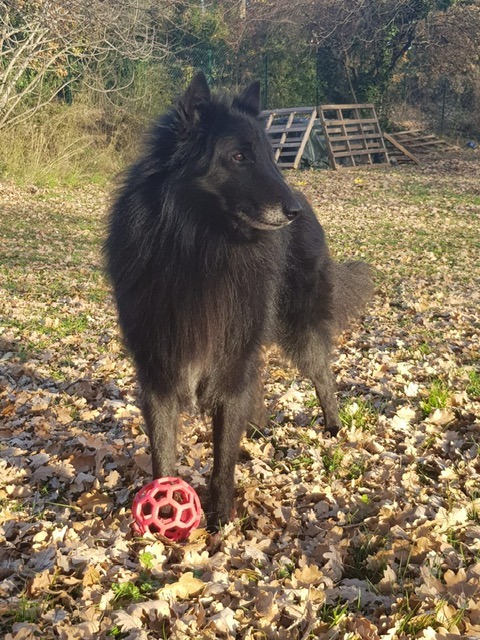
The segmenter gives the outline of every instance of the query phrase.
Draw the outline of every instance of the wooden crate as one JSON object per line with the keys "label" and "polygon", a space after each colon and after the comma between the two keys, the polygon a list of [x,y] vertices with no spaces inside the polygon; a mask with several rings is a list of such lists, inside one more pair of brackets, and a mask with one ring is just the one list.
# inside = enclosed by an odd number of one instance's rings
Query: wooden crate
{"label": "wooden crate", "polygon": [[356,167],[369,165],[378,166],[384,166],[389,164],[389,159],[383,136],[373,104],[344,104],[342,105],[321,105],[318,109],[319,115],[325,134],[330,161],[332,168],[337,169],[345,167]]}
{"label": "wooden crate", "polygon": [[262,111],[260,117],[265,123],[266,132],[275,151],[275,160],[281,168],[298,168],[313,126],[317,116],[317,109],[313,106]]}

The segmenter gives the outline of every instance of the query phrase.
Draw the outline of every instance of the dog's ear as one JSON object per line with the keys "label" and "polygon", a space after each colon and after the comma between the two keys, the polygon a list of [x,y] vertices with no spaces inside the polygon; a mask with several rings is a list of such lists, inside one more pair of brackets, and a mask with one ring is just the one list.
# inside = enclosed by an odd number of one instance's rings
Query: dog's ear
{"label": "dog's ear", "polygon": [[249,85],[241,94],[234,98],[232,106],[250,115],[258,116],[260,109],[260,83],[257,79]]}
{"label": "dog's ear", "polygon": [[204,72],[198,71],[195,75],[177,105],[177,110],[184,123],[190,126],[198,122],[203,107],[211,102],[211,95]]}

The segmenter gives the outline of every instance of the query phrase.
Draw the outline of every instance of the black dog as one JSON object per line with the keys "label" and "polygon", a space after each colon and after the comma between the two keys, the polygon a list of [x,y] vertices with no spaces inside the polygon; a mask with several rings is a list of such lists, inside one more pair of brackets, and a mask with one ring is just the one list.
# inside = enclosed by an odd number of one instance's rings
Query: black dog
{"label": "black dog", "polygon": [[208,523],[212,530],[231,518],[234,493],[234,473],[241,437],[248,423],[259,423],[265,416],[259,373],[261,345],[277,343],[305,376],[312,379],[323,410],[326,428],[334,435],[341,426],[339,418],[329,360],[333,336],[347,326],[348,319],[361,313],[372,289],[368,265],[360,262],[337,264],[329,256],[323,231],[307,201],[288,186],[273,159],[272,148],[257,117],[259,112],[259,83],[254,83],[232,101],[212,96],[202,73],[197,74],[176,107],[160,118],[152,131],[144,155],[129,169],[112,210],[106,254],[123,333],[136,365],[143,398],[143,412],[150,439],[154,477],[174,475],[178,414],[195,397],[201,410],[212,415],[214,455]]}

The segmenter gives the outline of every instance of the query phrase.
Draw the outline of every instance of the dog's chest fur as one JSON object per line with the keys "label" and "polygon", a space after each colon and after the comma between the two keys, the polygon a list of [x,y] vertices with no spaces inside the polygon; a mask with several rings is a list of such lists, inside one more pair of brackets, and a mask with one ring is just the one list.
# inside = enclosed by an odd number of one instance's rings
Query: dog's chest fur
{"label": "dog's chest fur", "polygon": [[[241,365],[247,355],[256,359],[262,345],[271,341],[277,313],[285,259],[283,241],[280,237],[273,242],[245,247],[230,247],[228,259],[215,270],[203,273],[202,281],[197,280],[197,297],[190,301],[189,308],[177,309],[183,315],[183,334],[191,338],[189,347],[182,348],[179,358],[181,362],[180,369],[185,400],[194,401],[201,409],[208,410],[215,400],[216,390],[231,381],[232,390],[242,384],[241,376],[245,375]],[[181,345],[171,345],[175,349]]]}

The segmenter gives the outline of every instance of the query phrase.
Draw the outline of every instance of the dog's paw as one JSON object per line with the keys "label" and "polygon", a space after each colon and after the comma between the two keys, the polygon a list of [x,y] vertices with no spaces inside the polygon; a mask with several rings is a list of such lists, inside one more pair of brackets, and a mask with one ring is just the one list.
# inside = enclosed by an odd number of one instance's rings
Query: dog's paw
{"label": "dog's paw", "polygon": [[233,508],[227,512],[221,512],[217,511],[211,512],[206,514],[207,522],[207,532],[214,534],[220,532],[225,525],[234,520],[236,516],[236,512],[235,508]]}
{"label": "dog's paw", "polygon": [[330,424],[325,426],[325,434],[326,436],[335,437],[338,435],[339,431],[342,427],[343,425],[340,423],[333,423],[335,424]]}

